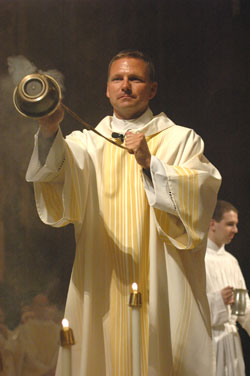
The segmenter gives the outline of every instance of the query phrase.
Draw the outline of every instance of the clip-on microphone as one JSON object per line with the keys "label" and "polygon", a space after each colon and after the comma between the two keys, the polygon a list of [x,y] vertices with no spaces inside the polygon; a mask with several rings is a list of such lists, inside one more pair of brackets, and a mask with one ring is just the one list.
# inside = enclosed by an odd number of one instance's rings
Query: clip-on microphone
{"label": "clip-on microphone", "polygon": [[111,134],[112,138],[117,138],[115,139],[119,138],[123,144],[124,140],[124,135],[116,132],[114,132]]}

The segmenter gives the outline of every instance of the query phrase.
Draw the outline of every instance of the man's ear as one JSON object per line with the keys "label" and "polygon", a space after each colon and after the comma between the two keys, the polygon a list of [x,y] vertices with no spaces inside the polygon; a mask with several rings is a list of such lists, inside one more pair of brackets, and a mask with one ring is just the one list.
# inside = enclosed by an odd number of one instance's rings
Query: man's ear
{"label": "man's ear", "polygon": [[215,221],[216,223],[215,219],[212,218],[210,221],[210,226],[209,227],[211,231],[214,231],[215,229]]}
{"label": "man's ear", "polygon": [[108,86],[107,84],[106,93],[106,97],[109,98],[110,98]]}
{"label": "man's ear", "polygon": [[155,80],[153,83],[152,81],[151,87],[151,91],[150,100],[154,98],[157,92],[158,86],[158,84]]}

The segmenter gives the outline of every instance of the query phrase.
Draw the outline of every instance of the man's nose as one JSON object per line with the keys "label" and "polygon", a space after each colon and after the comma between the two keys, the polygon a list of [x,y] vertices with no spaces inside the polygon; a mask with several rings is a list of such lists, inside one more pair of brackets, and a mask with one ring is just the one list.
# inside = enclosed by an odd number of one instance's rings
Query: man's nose
{"label": "man's nose", "polygon": [[234,225],[234,233],[238,233],[238,229],[237,225]]}
{"label": "man's nose", "polygon": [[129,91],[131,91],[131,86],[130,81],[126,78],[124,78],[122,82],[122,90],[126,92]]}

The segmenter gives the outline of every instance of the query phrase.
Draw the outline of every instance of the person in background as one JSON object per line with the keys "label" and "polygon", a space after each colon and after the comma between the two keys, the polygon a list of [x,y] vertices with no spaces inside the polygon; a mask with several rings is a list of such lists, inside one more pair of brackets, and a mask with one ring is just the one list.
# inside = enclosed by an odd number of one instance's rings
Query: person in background
{"label": "person in background", "polygon": [[5,314],[4,310],[2,306],[0,306],[0,376],[6,376],[6,371],[5,373],[6,368],[5,361],[4,356],[5,358],[5,349],[7,341],[11,334],[11,332],[5,322]]}
{"label": "person in background", "polygon": [[50,303],[46,294],[44,293],[38,293],[33,298],[31,304],[24,307],[26,309],[21,316],[20,324],[13,332],[6,343],[5,350],[5,367],[6,376],[54,376],[57,360],[59,348],[60,331],[60,327],[58,323],[56,323],[50,311]]}
{"label": "person in background", "polygon": [[216,376],[245,376],[245,369],[240,337],[237,329],[236,322],[237,320],[250,336],[250,302],[248,294],[247,296],[247,306],[245,316],[236,316],[232,314],[231,306],[234,302],[234,288],[239,288],[246,289],[245,282],[237,259],[225,249],[225,245],[229,244],[238,232],[238,210],[229,202],[222,200],[218,200],[210,225],[208,235],[207,249],[205,259],[207,279],[207,294],[210,307],[213,339],[216,356]]}
{"label": "person in background", "polygon": [[2,347],[2,345],[8,338],[10,331],[8,327],[5,322],[5,314],[4,310],[0,305],[0,347]]}
{"label": "person in background", "polygon": [[[109,375],[130,376],[132,372],[132,341],[131,310],[128,306],[132,283],[136,282],[142,295],[142,306],[140,310],[141,334],[141,375],[212,376],[212,345],[208,304],[206,294],[204,257],[208,225],[215,205],[221,180],[219,172],[203,155],[204,145],[200,137],[191,129],[176,125],[163,113],[154,116],[149,106],[157,91],[154,64],[141,51],[127,50],[117,54],[109,64],[106,94],[113,108],[113,116],[107,116],[97,125],[97,131],[117,144],[109,142],[92,131],[86,130],[73,132],[64,139],[59,125],[63,119],[63,106],[59,107],[53,114],[39,120],[39,131],[35,138],[35,146],[26,176],[27,181],[34,183],[36,203],[41,220],[48,225],[60,227],[73,222],[75,228],[76,252],[67,299],[65,314],[74,333],[76,344],[71,347],[72,357],[72,376]],[[60,350],[56,376],[61,375],[64,354]]]}

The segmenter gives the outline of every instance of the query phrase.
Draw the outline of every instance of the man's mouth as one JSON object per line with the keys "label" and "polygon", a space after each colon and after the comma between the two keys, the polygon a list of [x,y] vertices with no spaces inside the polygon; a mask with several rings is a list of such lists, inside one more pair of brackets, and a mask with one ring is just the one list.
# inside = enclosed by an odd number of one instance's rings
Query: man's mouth
{"label": "man's mouth", "polygon": [[119,99],[126,98],[133,98],[133,96],[128,94],[123,94],[125,95],[121,95],[119,98]]}

